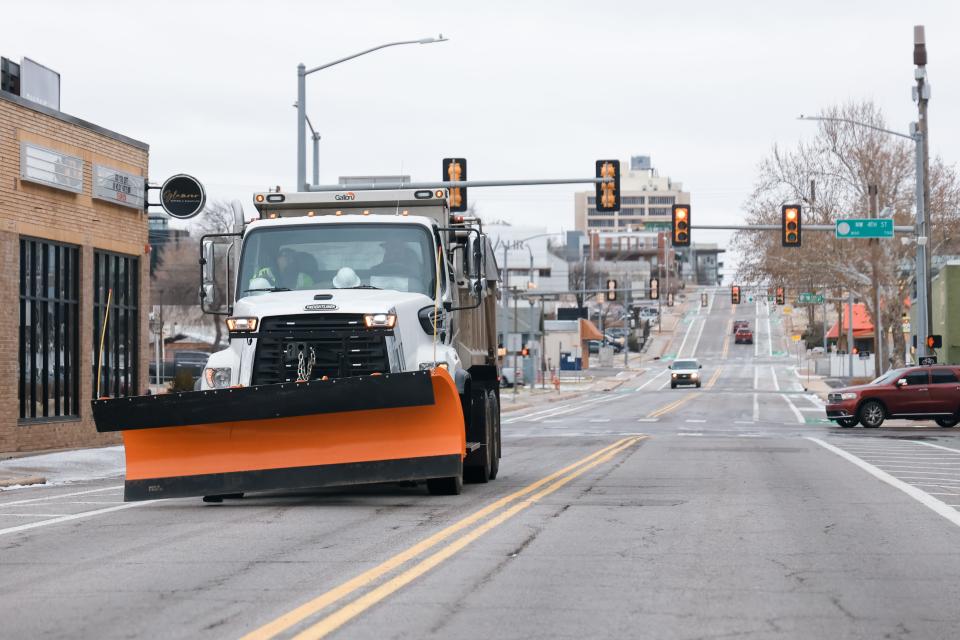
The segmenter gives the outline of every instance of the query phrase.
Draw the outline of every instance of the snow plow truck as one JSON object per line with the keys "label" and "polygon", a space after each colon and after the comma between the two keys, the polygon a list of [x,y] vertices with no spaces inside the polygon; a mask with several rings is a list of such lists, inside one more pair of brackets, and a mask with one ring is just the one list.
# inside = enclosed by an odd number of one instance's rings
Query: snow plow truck
{"label": "snow plow truck", "polygon": [[215,502],[249,493],[388,482],[423,482],[431,494],[460,494],[464,480],[484,483],[497,477],[500,454],[500,422],[496,318],[498,272],[493,249],[478,219],[450,214],[446,189],[414,189],[283,193],[278,190],[253,195],[258,216],[237,232],[202,237],[200,300],[205,312],[224,315],[230,346],[209,356],[197,391],[93,400],[93,412],[98,432],[123,432],[126,460],[125,501],[196,496]]}

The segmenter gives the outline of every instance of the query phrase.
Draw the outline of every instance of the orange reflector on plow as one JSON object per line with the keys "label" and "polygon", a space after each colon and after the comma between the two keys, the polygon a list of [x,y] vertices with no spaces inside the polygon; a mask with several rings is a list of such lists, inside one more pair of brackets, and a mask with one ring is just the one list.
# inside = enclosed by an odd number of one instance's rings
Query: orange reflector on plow
{"label": "orange reflector on plow", "polygon": [[[113,429],[106,426],[100,430],[123,430],[127,466],[125,500],[137,500],[413,480],[459,476],[466,450],[464,422],[460,400],[454,381],[446,370],[307,383],[242,388],[243,402],[259,401],[274,414],[245,420],[234,415],[229,421],[205,421],[168,427],[155,426],[150,416],[142,416],[148,426]],[[394,407],[381,399],[412,380],[432,387],[433,403],[410,406],[411,401],[398,398]],[[298,401],[324,397],[330,391],[339,406],[377,406],[389,408],[331,411],[318,406],[311,413],[289,414]],[[180,394],[181,404],[195,409],[192,415],[210,415],[200,393],[221,394],[217,391]],[[231,397],[219,395],[206,402],[223,405],[224,413],[231,413]],[[297,401],[280,402],[282,395]],[[123,399],[97,402],[123,403]],[[345,399],[344,394],[361,396]]]}

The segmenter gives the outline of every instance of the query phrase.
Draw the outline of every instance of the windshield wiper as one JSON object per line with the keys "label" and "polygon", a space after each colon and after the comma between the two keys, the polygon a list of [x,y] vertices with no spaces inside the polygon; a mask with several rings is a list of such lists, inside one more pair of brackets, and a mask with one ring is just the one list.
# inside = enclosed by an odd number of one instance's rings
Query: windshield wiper
{"label": "windshield wiper", "polygon": [[269,287],[267,288],[256,288],[244,290],[244,293],[257,292],[282,292],[291,291],[291,289],[286,287]]}
{"label": "windshield wiper", "polygon": [[368,285],[363,284],[352,287],[345,287],[342,289],[374,289],[379,290],[382,288],[371,285],[369,285]]}

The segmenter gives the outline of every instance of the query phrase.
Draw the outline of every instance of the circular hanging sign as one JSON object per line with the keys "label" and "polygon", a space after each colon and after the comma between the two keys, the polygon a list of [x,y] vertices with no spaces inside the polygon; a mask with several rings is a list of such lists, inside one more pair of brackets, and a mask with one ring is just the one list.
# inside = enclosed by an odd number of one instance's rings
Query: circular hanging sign
{"label": "circular hanging sign", "polygon": [[184,174],[178,174],[167,179],[162,185],[160,194],[162,207],[172,217],[184,219],[196,216],[204,208],[206,195],[202,184],[194,177]]}

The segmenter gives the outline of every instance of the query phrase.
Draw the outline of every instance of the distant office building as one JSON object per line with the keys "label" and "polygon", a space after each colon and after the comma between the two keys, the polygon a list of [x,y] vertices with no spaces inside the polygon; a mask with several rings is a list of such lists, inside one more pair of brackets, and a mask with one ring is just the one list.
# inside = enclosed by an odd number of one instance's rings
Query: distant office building
{"label": "distant office building", "polygon": [[660,175],[653,167],[649,156],[633,156],[629,164],[622,163],[621,190],[621,208],[619,212],[597,212],[594,189],[575,193],[575,228],[580,231],[656,231],[669,230],[673,204],[690,204],[690,193],[682,190],[682,184]]}

